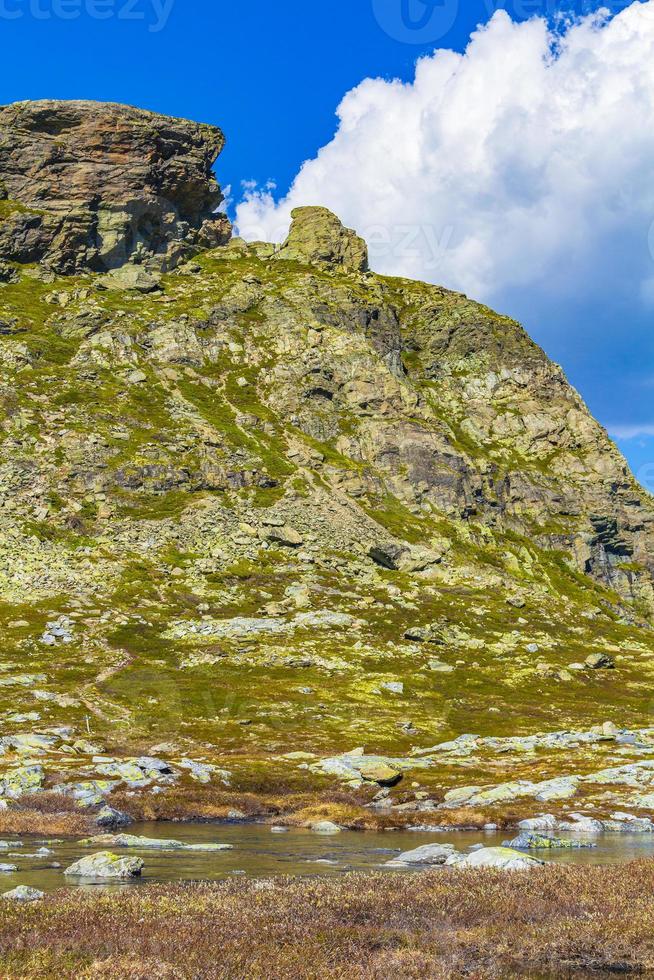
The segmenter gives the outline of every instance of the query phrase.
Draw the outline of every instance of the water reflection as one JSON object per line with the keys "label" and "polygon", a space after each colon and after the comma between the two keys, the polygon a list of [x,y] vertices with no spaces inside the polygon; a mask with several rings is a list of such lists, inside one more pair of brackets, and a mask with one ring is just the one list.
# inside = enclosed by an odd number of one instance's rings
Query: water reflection
{"label": "water reflection", "polygon": [[[131,834],[153,838],[174,838],[188,843],[217,842],[232,844],[233,850],[218,852],[127,850],[118,853],[138,855],[146,861],[143,877],[132,882],[93,884],[63,878],[63,872],[70,864],[93,851],[74,841],[51,841],[40,838],[23,838],[21,847],[14,846],[0,850],[0,862],[16,865],[18,872],[0,873],[0,888],[4,891],[22,884],[48,891],[63,887],[122,889],[160,882],[223,880],[235,875],[263,877],[278,875],[308,876],[341,874],[346,872],[379,870],[390,859],[399,853],[429,843],[450,843],[463,852],[478,843],[495,847],[514,834],[505,832],[408,832],[361,833],[347,832],[325,836],[301,829],[290,829],[285,833],[275,833],[266,825],[178,824],[151,823],[134,825],[128,829]],[[584,864],[610,864],[654,856],[654,834],[604,834],[596,837],[597,847],[593,849],[530,852],[549,862]],[[52,852],[46,856],[37,853],[40,847],[46,847]]]}

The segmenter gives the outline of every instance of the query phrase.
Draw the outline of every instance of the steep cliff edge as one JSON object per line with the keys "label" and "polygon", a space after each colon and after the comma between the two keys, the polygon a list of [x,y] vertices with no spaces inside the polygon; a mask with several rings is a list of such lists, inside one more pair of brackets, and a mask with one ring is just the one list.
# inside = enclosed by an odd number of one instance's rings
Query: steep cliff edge
{"label": "steep cliff edge", "polygon": [[0,108],[0,195],[16,206],[0,227],[0,258],[26,262],[42,261],[59,272],[70,273],[88,269],[100,271],[118,267],[130,259],[172,269],[193,245],[214,246],[225,242],[230,236],[229,221],[214,214],[223,198],[211,170],[225,143],[220,129],[113,104],[44,101],[20,103]]}
{"label": "steep cliff edge", "polygon": [[[210,217],[220,197],[209,168],[223,141],[219,131],[114,106],[38,103],[0,109],[0,253],[0,605],[4,661],[0,678],[0,708],[6,729],[88,732],[111,753],[147,752],[164,739],[176,767],[195,759],[233,773],[237,786],[259,786],[263,776],[307,785],[321,777],[306,766],[358,745],[399,759],[462,733],[509,736],[553,728],[582,729],[600,722],[645,726],[651,713],[654,522],[653,500],[635,483],[623,458],[566,380],[516,322],[438,286],[378,276],[367,270],[366,244],[325,209],[299,208],[284,246],[228,240],[225,219]],[[39,749],[64,783],[130,785],[124,773],[61,747],[57,737]],[[419,770],[434,797],[462,780],[450,758]],[[514,775],[558,772],[562,757],[511,758],[499,760]],[[83,162],[96,142],[116,165],[98,191],[99,157]],[[465,781],[487,781],[487,766],[467,757]],[[58,182],[52,154],[66,163]]]}

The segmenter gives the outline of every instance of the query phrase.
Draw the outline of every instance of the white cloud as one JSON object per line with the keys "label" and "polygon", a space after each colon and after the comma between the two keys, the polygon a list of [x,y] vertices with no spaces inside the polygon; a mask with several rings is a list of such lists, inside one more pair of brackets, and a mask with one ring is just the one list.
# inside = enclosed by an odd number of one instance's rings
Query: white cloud
{"label": "white cloud", "polygon": [[617,293],[637,304],[654,303],[654,71],[654,0],[636,2],[614,17],[594,15],[572,24],[556,39],[540,17],[517,25],[502,10],[474,34],[464,55],[442,49],[418,62],[413,83],[369,78],[345,96],[338,110],[339,124],[333,140],[302,166],[288,195],[277,202],[273,188],[247,188],[237,211],[237,224],[244,237],[283,240],[294,205],[325,204],[370,241],[372,265],[377,271],[436,281],[511,309],[511,296],[528,290],[540,312],[552,311],[552,296],[574,297],[576,303]]}
{"label": "white cloud", "polygon": [[625,440],[639,439],[643,437],[654,437],[654,423],[650,424],[620,425],[609,426],[609,433],[613,438]]}

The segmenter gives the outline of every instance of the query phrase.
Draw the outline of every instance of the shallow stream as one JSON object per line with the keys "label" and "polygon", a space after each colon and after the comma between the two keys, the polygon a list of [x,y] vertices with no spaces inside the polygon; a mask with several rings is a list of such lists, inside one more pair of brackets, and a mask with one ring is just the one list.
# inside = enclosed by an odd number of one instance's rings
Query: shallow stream
{"label": "shallow stream", "polygon": [[[266,877],[276,875],[308,876],[341,874],[352,871],[387,871],[397,874],[397,869],[384,868],[385,863],[402,852],[430,843],[449,843],[465,854],[472,845],[497,846],[516,835],[518,831],[484,832],[463,831],[441,832],[344,832],[325,836],[305,829],[290,829],[282,833],[273,831],[266,825],[144,823],[129,826],[129,834],[153,838],[172,838],[187,843],[218,842],[232,845],[232,850],[217,852],[191,852],[179,850],[112,849],[121,855],[138,855],[146,862],[142,877],[128,882],[108,883],[90,883],[64,877],[63,872],[73,862],[104,848],[83,847],[76,841],[50,841],[42,837],[22,837],[22,846],[0,850],[0,862],[17,865],[18,872],[0,873],[0,892],[22,884],[48,891],[63,887],[102,888],[109,889],[139,887],[150,883],[222,880],[234,876]],[[584,864],[614,864],[654,856],[654,834],[605,834],[595,836],[596,849],[531,851],[526,852],[549,862]],[[44,856],[35,853],[43,845],[53,852]],[[48,867],[54,862],[60,863],[60,868]],[[18,841],[5,835],[0,840]],[[424,867],[410,871],[419,874]]]}

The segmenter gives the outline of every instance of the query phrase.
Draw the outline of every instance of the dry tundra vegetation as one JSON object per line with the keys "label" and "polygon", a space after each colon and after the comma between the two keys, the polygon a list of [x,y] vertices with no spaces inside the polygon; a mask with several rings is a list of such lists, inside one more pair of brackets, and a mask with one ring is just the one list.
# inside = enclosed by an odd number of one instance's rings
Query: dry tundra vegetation
{"label": "dry tundra vegetation", "polygon": [[615,868],[546,867],[536,872],[438,871],[409,875],[350,875],[339,879],[232,881],[228,883],[131,888],[118,895],[85,891],[58,892],[29,907],[5,902],[0,909],[0,974],[6,978],[123,978],[129,980],[211,980],[215,978],[374,978],[599,977],[617,974],[648,974],[654,970],[654,862],[643,861]]}
{"label": "dry tundra vegetation", "polygon": [[[304,827],[321,820],[329,820],[347,829],[361,831],[400,830],[415,823],[415,813],[371,809],[366,806],[372,791],[360,792],[341,790],[301,793],[280,785],[275,793],[221,791],[213,787],[200,787],[175,791],[157,796],[143,796],[117,791],[107,798],[111,804],[138,822],[207,822],[231,820],[236,812],[245,821],[271,822],[287,826]],[[6,810],[0,810],[0,834],[9,835],[31,834],[72,837],[94,833],[96,811],[80,809],[75,800],[55,792],[42,792],[35,795],[22,797]],[[529,804],[518,802],[509,806],[480,808],[454,808],[429,813],[431,826],[477,830],[492,820],[500,829],[515,827],[519,820],[531,815]],[[558,812],[557,806],[550,806],[552,812]]]}

